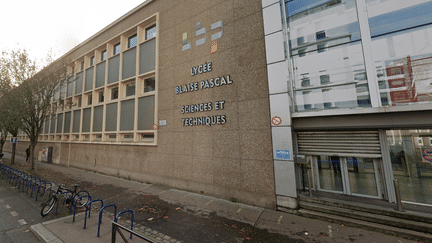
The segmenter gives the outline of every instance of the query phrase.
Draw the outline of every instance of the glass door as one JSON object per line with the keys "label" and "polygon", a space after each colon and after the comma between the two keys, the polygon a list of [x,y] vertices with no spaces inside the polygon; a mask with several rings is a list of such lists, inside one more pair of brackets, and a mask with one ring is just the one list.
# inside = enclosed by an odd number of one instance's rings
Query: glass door
{"label": "glass door", "polygon": [[377,198],[381,198],[381,187],[379,182],[380,168],[379,164],[380,160],[371,158],[351,157],[325,156],[313,156],[313,169],[315,182],[315,187],[319,190],[344,194]]}

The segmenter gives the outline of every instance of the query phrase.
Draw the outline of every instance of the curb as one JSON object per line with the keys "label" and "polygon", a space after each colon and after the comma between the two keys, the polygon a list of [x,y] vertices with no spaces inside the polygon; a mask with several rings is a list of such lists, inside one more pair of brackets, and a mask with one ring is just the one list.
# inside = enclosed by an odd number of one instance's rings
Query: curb
{"label": "curb", "polygon": [[[69,216],[64,217],[45,222],[34,225],[30,227],[30,231],[42,242],[47,243],[65,243],[61,240],[44,226],[45,225],[58,222],[73,217],[73,215],[69,215]],[[75,215],[76,217],[82,214],[86,214],[83,212]]]}
{"label": "curb", "polygon": [[40,223],[30,227],[30,231],[42,242],[47,243],[65,243],[62,241],[55,235],[50,231],[44,227],[44,226]]}

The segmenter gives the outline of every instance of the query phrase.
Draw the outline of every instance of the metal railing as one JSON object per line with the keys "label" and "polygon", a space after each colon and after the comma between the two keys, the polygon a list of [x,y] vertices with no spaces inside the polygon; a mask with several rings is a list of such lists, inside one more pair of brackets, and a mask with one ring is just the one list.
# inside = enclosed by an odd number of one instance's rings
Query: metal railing
{"label": "metal railing", "polygon": [[153,243],[157,243],[156,242],[140,234],[121,225],[113,221],[112,222],[112,233],[111,242],[114,243],[116,242],[116,232],[118,232],[125,243],[129,243],[128,239],[125,236],[121,230],[124,230],[133,235],[143,240],[143,242]]}

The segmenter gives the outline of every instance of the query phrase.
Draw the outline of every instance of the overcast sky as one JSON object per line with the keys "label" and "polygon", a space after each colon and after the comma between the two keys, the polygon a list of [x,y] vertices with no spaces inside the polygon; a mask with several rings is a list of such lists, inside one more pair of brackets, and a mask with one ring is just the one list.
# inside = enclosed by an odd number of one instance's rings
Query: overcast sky
{"label": "overcast sky", "polygon": [[0,13],[0,51],[16,49],[18,47],[27,49],[33,58],[41,59],[45,58],[50,48],[52,48],[56,58],[59,57],[99,31],[146,0],[80,0],[1,0]]}

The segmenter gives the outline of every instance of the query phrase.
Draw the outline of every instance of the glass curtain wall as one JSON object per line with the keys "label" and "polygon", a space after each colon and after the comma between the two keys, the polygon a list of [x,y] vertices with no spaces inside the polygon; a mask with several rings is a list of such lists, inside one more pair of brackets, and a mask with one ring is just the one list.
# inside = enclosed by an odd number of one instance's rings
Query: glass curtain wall
{"label": "glass curtain wall", "polygon": [[371,47],[373,60],[375,66],[382,106],[395,106],[432,101],[432,16],[431,12],[432,8],[432,1],[428,0],[405,1],[403,0],[366,0],[369,24],[372,41]]}
{"label": "glass curtain wall", "polygon": [[[286,5],[289,41],[289,52],[293,69],[293,79],[292,86],[295,99],[295,112],[302,112],[342,108],[371,107],[370,89],[379,91],[380,106],[395,106],[428,102],[432,102],[432,13],[432,1],[426,0],[405,1],[401,0],[357,0],[366,5],[366,21],[359,21],[356,0],[287,0]],[[371,53],[371,67],[366,70],[362,42]],[[361,38],[360,29],[367,29],[361,34],[371,35]],[[374,79],[368,81],[366,73]]]}
{"label": "glass curtain wall", "polygon": [[394,178],[398,180],[402,200],[405,201],[424,204],[432,204],[432,130],[410,129],[412,130],[387,130],[386,133],[392,167]]}
{"label": "glass curtain wall", "polygon": [[371,105],[362,48],[355,0],[291,0],[286,3],[288,29],[289,27],[289,43],[291,60],[293,65],[293,92],[295,96],[295,110],[299,112],[343,108],[370,107]]}

